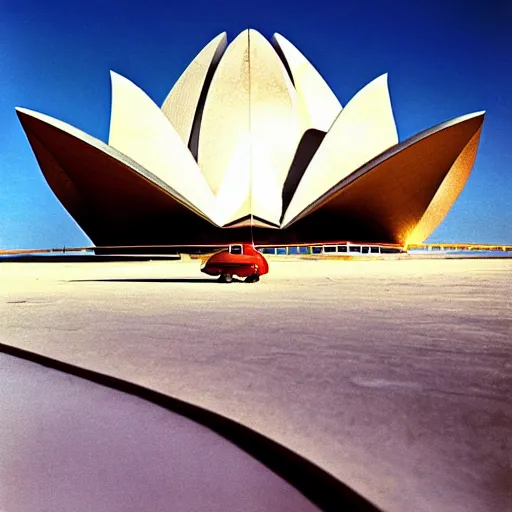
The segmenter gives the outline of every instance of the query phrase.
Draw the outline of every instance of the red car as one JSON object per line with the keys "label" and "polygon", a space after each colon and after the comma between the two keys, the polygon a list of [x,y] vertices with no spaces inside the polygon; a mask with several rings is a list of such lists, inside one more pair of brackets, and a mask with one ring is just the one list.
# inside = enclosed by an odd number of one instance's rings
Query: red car
{"label": "red car", "polygon": [[202,272],[212,276],[219,276],[219,281],[224,282],[231,282],[234,274],[241,278],[245,278],[245,282],[257,282],[260,276],[267,273],[269,269],[268,264],[264,256],[260,253],[250,244],[238,244],[236,245],[230,245],[228,249],[225,249],[212,255],[201,267]]}

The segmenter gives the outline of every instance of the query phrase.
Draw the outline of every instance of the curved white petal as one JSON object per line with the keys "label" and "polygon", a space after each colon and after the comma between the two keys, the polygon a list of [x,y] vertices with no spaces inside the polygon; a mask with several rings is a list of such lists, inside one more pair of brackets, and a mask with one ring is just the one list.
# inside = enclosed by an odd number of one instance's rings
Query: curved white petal
{"label": "curved white petal", "polygon": [[[237,148],[243,141],[247,140],[250,132],[249,95],[248,30],[238,36],[228,47],[220,61],[209,89],[205,104],[200,131],[198,154],[199,165],[214,193],[218,192],[230,161]],[[248,151],[244,159],[239,161],[240,168],[250,168],[250,156]]]}
{"label": "curved white petal", "polygon": [[180,194],[211,218],[215,219],[215,199],[205,179],[191,154],[172,125],[155,103],[139,88],[129,80],[111,71],[112,87],[112,107],[109,140],[109,145],[131,158],[176,190]]}
{"label": "curved white petal", "polygon": [[[34,119],[53,127],[70,136],[83,142],[114,160],[118,161],[145,178],[148,181],[157,186],[179,203],[184,204],[188,208],[201,216],[205,217],[204,213],[199,209],[185,197],[180,194],[174,187],[149,171],[127,155],[108,145],[96,138],[71,125],[60,120],[39,112],[24,108],[15,107],[21,122],[26,132],[32,129],[27,127],[25,119]],[[58,139],[55,145],[63,144]],[[39,138],[41,136],[35,131],[35,136]],[[41,168],[45,174],[43,167]]]}
{"label": "curved white petal", "polygon": [[216,66],[227,45],[227,41],[226,32],[220,34],[205,46],[185,70],[171,90],[162,105],[162,110],[179,134],[185,145],[188,145],[191,136],[194,120],[199,103],[201,94],[207,79],[208,72]]}
{"label": "curved white petal", "polygon": [[358,92],[342,111],[323,140],[305,172],[286,212],[282,223],[283,227],[314,201],[343,179],[372,159],[399,142],[393,116],[387,83],[387,75],[382,75]]}
{"label": "curved white petal", "polygon": [[[284,66],[272,46],[256,31],[248,30],[241,33],[228,47],[217,68],[206,99],[200,131],[198,157],[199,165],[215,193],[219,191],[229,165],[235,153],[239,154],[240,172],[245,174],[249,168],[251,183],[250,213],[278,224],[281,211],[281,191],[301,134],[297,121],[296,94]],[[249,136],[250,150],[243,157],[238,150],[239,146],[245,143]],[[269,195],[274,199],[270,202]]]}
{"label": "curved white petal", "polygon": [[288,66],[292,76],[299,100],[300,108],[307,121],[306,129],[312,128],[324,131],[328,131],[336,118],[342,110],[342,106],[328,85],[319,73],[300,51],[296,47],[280,34],[276,33],[273,37],[274,45],[281,54]]}
{"label": "curved white petal", "polygon": [[251,111],[252,173],[252,210],[254,215],[274,223],[278,224],[282,211],[282,189],[302,133],[298,118],[296,93],[282,62],[272,46],[258,31],[249,30],[250,56]]}

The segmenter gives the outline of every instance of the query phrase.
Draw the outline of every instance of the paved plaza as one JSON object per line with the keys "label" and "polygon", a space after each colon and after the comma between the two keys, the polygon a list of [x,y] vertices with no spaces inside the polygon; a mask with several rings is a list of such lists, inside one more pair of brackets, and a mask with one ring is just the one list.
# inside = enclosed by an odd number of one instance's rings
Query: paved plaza
{"label": "paved plaza", "polygon": [[483,512],[509,509],[512,499],[512,259],[377,261],[307,261],[290,258],[270,262],[270,273],[257,284],[219,284],[200,273],[198,260],[95,263],[0,263],[0,341],[134,382],[211,409],[255,429],[308,458],[387,511],[420,511]]}

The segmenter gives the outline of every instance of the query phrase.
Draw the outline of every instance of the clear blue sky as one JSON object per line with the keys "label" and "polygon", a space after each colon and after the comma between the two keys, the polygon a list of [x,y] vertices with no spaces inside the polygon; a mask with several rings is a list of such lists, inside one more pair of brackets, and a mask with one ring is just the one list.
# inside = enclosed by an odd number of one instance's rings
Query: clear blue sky
{"label": "clear blue sky", "polygon": [[99,138],[107,140],[110,103],[110,68],[132,80],[160,104],[184,68],[210,39],[226,29],[230,40],[247,27],[255,28],[269,38],[276,30],[292,41],[319,70],[343,104],[372,79],[387,71],[400,140],[448,119],[477,110],[487,110],[478,157],[470,179],[456,204],[429,241],[453,241],[512,243],[512,27],[512,2],[508,0],[460,0],[396,1],[340,0],[292,1],[269,0],[240,1],[122,1],[0,0],[0,248],[69,246],[88,244],[88,239],[56,200],[41,174],[14,111],[15,106],[22,106],[57,117]]}

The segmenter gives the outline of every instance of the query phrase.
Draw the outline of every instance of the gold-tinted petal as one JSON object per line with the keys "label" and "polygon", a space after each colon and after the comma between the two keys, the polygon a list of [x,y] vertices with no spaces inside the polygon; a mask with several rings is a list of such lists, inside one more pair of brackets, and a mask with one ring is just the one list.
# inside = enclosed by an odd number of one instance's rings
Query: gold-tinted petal
{"label": "gold-tinted petal", "polygon": [[346,239],[403,244],[422,241],[442,220],[465,183],[473,164],[484,115],[479,112],[448,121],[415,136],[387,151],[344,179],[306,209],[286,226],[290,230],[299,234],[298,239],[314,234],[323,240],[342,240]]}

